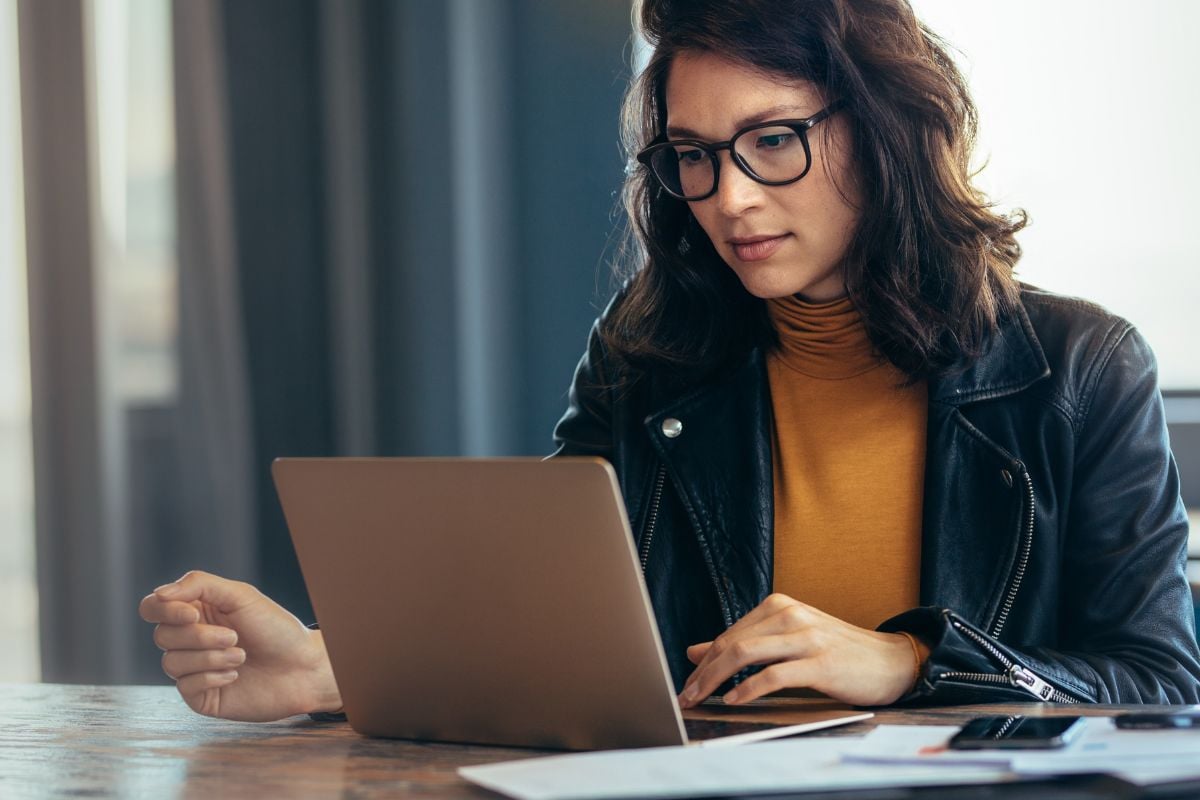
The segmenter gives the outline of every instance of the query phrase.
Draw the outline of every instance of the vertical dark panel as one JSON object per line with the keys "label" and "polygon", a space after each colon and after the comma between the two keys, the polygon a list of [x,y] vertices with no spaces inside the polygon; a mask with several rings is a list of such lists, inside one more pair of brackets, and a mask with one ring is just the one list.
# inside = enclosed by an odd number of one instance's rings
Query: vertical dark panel
{"label": "vertical dark panel", "polygon": [[[262,483],[253,438],[252,413],[234,202],[228,87],[221,5],[175,0],[172,9],[177,171],[178,330],[177,339],[178,394],[168,413],[148,408],[130,409],[131,440],[136,442],[144,471],[133,493],[168,491],[167,480],[173,483],[174,502],[168,520],[143,519],[160,545],[158,578],[147,587],[197,568],[238,580],[258,581],[258,493],[272,489]],[[169,478],[159,465],[172,458]]]}
{"label": "vertical dark panel", "polygon": [[452,0],[448,2],[450,27],[451,145],[455,154],[451,175],[454,206],[455,253],[454,270],[458,337],[458,422],[461,453],[472,456],[508,455],[519,449],[520,413],[518,389],[523,383],[525,361],[519,357],[519,270],[515,256],[517,209],[512,201],[516,180],[513,99],[518,92],[512,68],[514,11],[513,0]]}
{"label": "vertical dark panel", "polygon": [[315,0],[229,0],[224,3],[224,27],[228,65],[234,195],[237,218],[237,241],[254,421],[254,468],[260,487],[257,498],[261,589],[304,618],[312,615],[269,473],[270,461],[277,456],[327,455],[335,451],[325,265],[319,53]]}
{"label": "vertical dark panel", "polygon": [[451,455],[458,452],[456,339],[453,272],[453,215],[448,160],[454,156],[450,148],[447,9],[444,3],[424,0],[384,1],[369,6],[368,60],[373,77],[369,139],[375,169],[371,178],[376,281],[377,363],[380,452],[389,455]]}
{"label": "vertical dark panel", "polygon": [[326,0],[319,4],[323,78],[321,96],[325,125],[325,195],[326,237],[329,243],[327,276],[331,299],[331,347],[339,454],[364,456],[375,454],[376,366],[374,362],[372,268],[368,180],[370,166],[367,103],[369,85],[364,40],[367,30],[364,0]]}
{"label": "vertical dark panel", "polygon": [[623,163],[618,146],[619,105],[630,74],[625,57],[630,36],[630,7],[627,0],[599,0],[565,3],[554,0],[519,0],[516,26],[518,200],[520,211],[519,263],[523,271],[524,327],[521,351],[526,373],[523,395],[523,451],[533,454],[550,452],[552,427],[564,409],[567,388],[574,366],[583,350],[589,325],[611,290],[607,256],[612,254],[617,220],[613,216],[623,175]]}

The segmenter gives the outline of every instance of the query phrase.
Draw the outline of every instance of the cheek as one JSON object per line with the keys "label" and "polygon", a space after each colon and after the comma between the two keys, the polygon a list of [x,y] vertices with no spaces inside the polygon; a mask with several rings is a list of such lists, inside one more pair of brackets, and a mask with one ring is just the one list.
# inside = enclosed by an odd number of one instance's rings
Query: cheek
{"label": "cheek", "polygon": [[844,248],[848,246],[857,231],[859,223],[859,210],[837,195],[837,203],[831,211],[831,237],[835,237]]}
{"label": "cheek", "polygon": [[829,247],[841,249],[853,236],[858,224],[859,213],[853,204],[856,198],[848,194],[845,198],[835,185],[825,179],[820,186],[814,185],[812,195],[802,198],[789,210],[794,218],[800,220],[801,227],[815,240],[819,240]]}
{"label": "cheek", "polygon": [[849,148],[849,131],[843,122],[835,118],[834,125],[819,138],[819,142],[814,149],[814,167],[802,183],[813,180],[809,187],[813,192],[808,210],[822,230],[823,237],[842,240],[850,238],[857,227],[861,205],[860,178]]}

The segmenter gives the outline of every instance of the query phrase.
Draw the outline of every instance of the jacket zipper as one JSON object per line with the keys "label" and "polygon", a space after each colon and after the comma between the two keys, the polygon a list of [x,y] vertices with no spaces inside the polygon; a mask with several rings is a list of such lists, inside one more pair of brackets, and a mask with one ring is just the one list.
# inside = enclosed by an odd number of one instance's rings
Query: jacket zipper
{"label": "jacket zipper", "polygon": [[998,638],[1006,623],[1025,575],[1031,554],[1034,531],[1035,515],[1035,495],[1031,477],[1023,464],[1017,461],[1016,468],[1025,482],[1027,510],[1016,562],[1001,606],[991,630],[991,636]]}
{"label": "jacket zipper", "polygon": [[997,661],[1005,670],[1003,674],[974,673],[966,672],[944,672],[938,676],[940,680],[962,680],[1009,685],[1025,691],[1040,700],[1049,702],[1076,703],[1076,699],[1057,689],[1031,671],[1008,658],[986,638],[953,618],[950,622],[954,628],[977,644]]}
{"label": "jacket zipper", "polygon": [[[646,570],[652,541],[661,506],[662,496],[665,487],[666,465],[660,462],[656,474],[646,527],[640,546],[639,558],[643,575]],[[732,626],[733,622],[730,606],[719,580],[713,559],[707,544],[701,537],[700,544],[703,555],[716,591],[723,619],[726,627]]]}
{"label": "jacket zipper", "polygon": [[657,470],[647,523],[641,544],[639,557],[642,571],[645,575],[648,562],[650,547],[660,509],[666,474],[665,465],[660,464]]}
{"label": "jacket zipper", "polygon": [[[940,675],[940,679],[956,679],[997,684],[1006,684],[1020,689],[1043,701],[1066,703],[1077,703],[1076,699],[1059,690],[1030,670],[1009,659],[985,637],[953,619],[951,624],[959,631],[977,644],[1004,668],[1004,674],[971,673],[967,672],[947,672]],[[1018,462],[1014,465],[1024,481],[1026,492],[1026,512],[1022,529],[1017,558],[1000,608],[990,632],[993,638],[999,637],[1007,621],[1026,573],[1032,549],[1035,520],[1035,494],[1031,476],[1023,464]]]}

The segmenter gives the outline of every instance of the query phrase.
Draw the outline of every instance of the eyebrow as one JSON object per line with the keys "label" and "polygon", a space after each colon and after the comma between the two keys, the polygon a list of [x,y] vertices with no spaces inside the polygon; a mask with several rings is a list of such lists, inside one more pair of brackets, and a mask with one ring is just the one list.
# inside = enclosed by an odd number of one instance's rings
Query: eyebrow
{"label": "eyebrow", "polygon": [[[778,117],[782,114],[789,113],[802,112],[802,107],[794,105],[778,105],[763,110],[744,118],[737,120],[734,127],[735,131],[740,130],[746,127]],[[705,141],[709,140],[693,129],[681,126],[667,125],[666,132],[668,137],[690,138]]]}

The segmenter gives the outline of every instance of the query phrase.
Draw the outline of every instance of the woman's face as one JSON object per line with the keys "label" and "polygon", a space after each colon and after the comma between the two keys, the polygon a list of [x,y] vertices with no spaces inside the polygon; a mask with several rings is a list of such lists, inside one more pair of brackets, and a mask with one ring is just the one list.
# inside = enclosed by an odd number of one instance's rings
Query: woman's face
{"label": "woman's face", "polygon": [[[808,131],[813,163],[806,177],[793,184],[769,187],[752,180],[731,161],[729,150],[719,152],[720,170],[717,193],[703,200],[688,202],[692,213],[717,250],[751,294],[763,299],[796,295],[818,303],[844,296],[843,259],[857,224],[857,198],[843,115],[835,114]],[[691,138],[709,142],[729,140],[739,129],[764,120],[811,117],[828,104],[810,82],[782,82],[711,53],[684,51],[673,60],[666,88],[668,139]]]}

